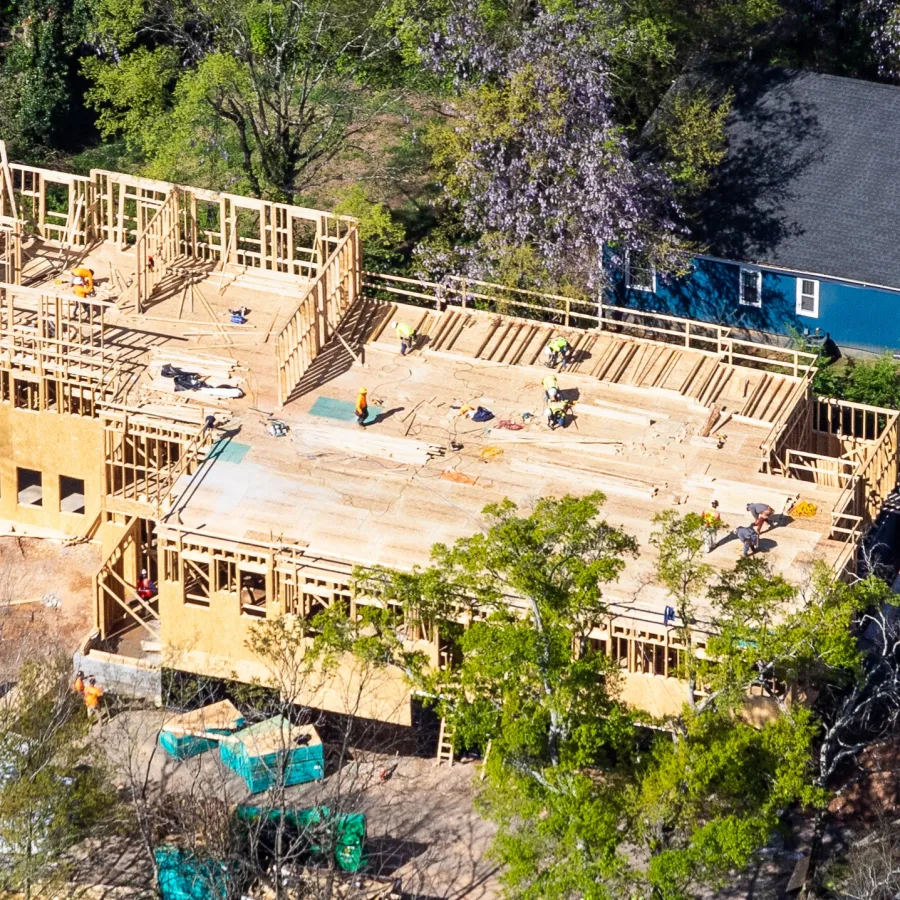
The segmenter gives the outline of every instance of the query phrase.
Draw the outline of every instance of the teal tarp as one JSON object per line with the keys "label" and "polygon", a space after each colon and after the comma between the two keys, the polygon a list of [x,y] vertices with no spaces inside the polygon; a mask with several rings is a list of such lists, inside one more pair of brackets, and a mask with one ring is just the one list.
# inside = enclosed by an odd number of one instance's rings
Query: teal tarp
{"label": "teal tarp", "polygon": [[159,887],[162,900],[224,900],[227,895],[230,876],[225,864],[213,859],[199,858],[191,852],[168,845],[164,845],[155,849],[154,854],[158,870]]}
{"label": "teal tarp", "polygon": [[[343,421],[355,421],[356,417],[355,410],[355,402],[346,401],[319,395],[309,411],[311,415]],[[369,405],[366,423],[371,423],[382,411],[381,407]]]}
{"label": "teal tarp", "polygon": [[[366,816],[361,813],[333,815],[328,807],[323,806],[301,809],[262,809],[258,807],[244,805],[237,808],[236,817],[240,820],[252,822],[264,816],[266,822],[275,825],[285,823],[293,828],[309,842],[309,850],[313,855],[323,856],[322,844],[333,845],[335,858],[340,868],[348,872],[359,872],[366,864],[365,848],[366,836]],[[330,839],[322,841],[333,827]]]}
{"label": "teal tarp", "polygon": [[[187,735],[176,735],[166,731],[162,731],[159,736],[159,743],[170,757],[181,760],[195,756],[218,745],[217,740]],[[222,734],[224,736],[232,734],[230,730],[209,729],[210,733]]]}
{"label": "teal tarp", "polygon": [[234,441],[229,438],[222,438],[217,441],[211,446],[206,459],[213,459],[217,461],[239,464],[250,450],[250,445],[245,444]]}
{"label": "teal tarp", "polygon": [[[324,757],[322,745],[314,728],[310,727],[299,729],[279,715],[225,738],[220,743],[220,756],[224,764],[239,774],[247,784],[251,792],[256,793],[267,789],[276,783],[288,786],[324,778]],[[312,738],[308,744],[296,745],[291,739],[301,733],[308,735]]]}

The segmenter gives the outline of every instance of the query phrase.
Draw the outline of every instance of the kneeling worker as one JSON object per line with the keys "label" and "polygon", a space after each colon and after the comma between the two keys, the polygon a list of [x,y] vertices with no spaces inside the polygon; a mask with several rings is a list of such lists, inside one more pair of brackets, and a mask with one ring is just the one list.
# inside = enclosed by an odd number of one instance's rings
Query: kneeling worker
{"label": "kneeling worker", "polygon": [[558,426],[564,427],[569,404],[565,401],[559,400],[552,400],[547,404],[546,411],[547,423],[551,430]]}
{"label": "kneeling worker", "polygon": [[552,340],[547,346],[545,350],[548,358],[546,365],[551,368],[555,368],[561,356],[562,361],[561,371],[566,369],[569,352],[568,340],[561,336]]}
{"label": "kneeling worker", "polygon": [[555,374],[550,374],[543,379],[543,383],[545,398],[546,402],[554,401],[560,399],[559,394],[559,385],[558,380]]}

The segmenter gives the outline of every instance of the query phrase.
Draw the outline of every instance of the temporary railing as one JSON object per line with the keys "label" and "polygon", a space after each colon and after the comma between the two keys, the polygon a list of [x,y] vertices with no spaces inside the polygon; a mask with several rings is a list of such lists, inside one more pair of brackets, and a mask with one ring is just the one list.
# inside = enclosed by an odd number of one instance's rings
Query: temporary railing
{"label": "temporary railing", "polygon": [[279,406],[283,406],[300,383],[318,353],[337,331],[344,317],[361,292],[360,280],[361,262],[358,229],[354,226],[339,242],[309,287],[306,294],[277,337],[276,354]]}
{"label": "temporary railing", "polygon": [[846,487],[859,467],[859,462],[851,459],[837,458],[795,449],[787,449],[785,459],[785,467],[790,477],[808,480],[818,485]]}
{"label": "temporary railing", "polygon": [[421,304],[423,300],[441,309],[448,304],[457,304],[462,308],[535,319],[574,329],[602,329],[647,340],[680,345],[686,348],[718,354],[725,363],[759,368],[799,377],[805,375],[815,364],[814,354],[733,337],[730,327],[670,315],[591,301],[576,297],[511,288],[497,284],[450,275],[441,283],[365,271],[363,278],[363,288],[374,297],[391,296]]}

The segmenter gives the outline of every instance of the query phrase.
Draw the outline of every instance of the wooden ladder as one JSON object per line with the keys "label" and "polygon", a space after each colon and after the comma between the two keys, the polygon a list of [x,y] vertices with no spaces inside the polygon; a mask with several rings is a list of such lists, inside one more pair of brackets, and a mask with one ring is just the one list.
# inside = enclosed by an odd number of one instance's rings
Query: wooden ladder
{"label": "wooden ladder", "polygon": [[454,759],[453,732],[452,727],[448,725],[445,718],[441,718],[435,765],[439,766],[446,761],[449,767],[452,767]]}

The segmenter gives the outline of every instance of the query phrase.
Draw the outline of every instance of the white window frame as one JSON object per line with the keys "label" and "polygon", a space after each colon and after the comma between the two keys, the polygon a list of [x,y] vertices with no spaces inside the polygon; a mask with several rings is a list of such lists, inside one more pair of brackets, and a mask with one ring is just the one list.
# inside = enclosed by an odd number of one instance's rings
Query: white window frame
{"label": "white window frame", "polygon": [[[796,314],[802,316],[819,319],[820,280],[815,279],[802,276],[798,276],[796,280]],[[812,296],[814,305],[812,310],[804,310],[802,307],[802,297],[807,297]],[[810,282],[814,287],[812,295],[803,293],[803,282]]]}
{"label": "white window frame", "polygon": [[657,273],[654,266],[650,266],[649,270],[651,274],[651,284],[647,285],[636,282],[632,277],[631,258],[631,253],[628,251],[625,258],[625,272],[626,288],[633,290],[655,294],[657,290]]}
{"label": "white window frame", "polygon": [[[753,308],[762,308],[762,270],[755,267],[743,266],[740,268],[739,291],[738,301],[739,305]],[[758,283],[757,302],[753,304],[744,300],[744,281],[746,275],[752,275],[758,279]]]}

